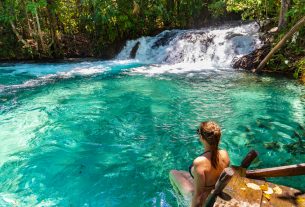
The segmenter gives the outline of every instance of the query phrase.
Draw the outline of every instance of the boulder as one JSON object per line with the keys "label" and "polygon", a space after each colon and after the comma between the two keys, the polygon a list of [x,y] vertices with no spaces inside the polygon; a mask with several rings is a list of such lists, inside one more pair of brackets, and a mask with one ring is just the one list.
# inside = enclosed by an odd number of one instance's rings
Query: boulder
{"label": "boulder", "polygon": [[140,44],[139,40],[134,46],[131,51],[130,54],[130,58],[133,59],[135,58],[140,45]]}
{"label": "boulder", "polygon": [[264,46],[260,48],[255,50],[251,53],[240,58],[236,59],[233,60],[233,68],[237,69],[240,68],[248,70],[252,70],[257,68],[257,67],[264,58],[269,52],[270,50],[270,46],[268,45],[264,45]]}

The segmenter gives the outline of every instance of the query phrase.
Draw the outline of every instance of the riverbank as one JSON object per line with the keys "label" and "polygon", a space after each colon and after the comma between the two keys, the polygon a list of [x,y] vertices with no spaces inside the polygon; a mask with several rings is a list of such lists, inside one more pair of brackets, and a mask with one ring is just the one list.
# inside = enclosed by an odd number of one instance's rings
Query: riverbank
{"label": "riverbank", "polygon": [[301,35],[305,32],[303,31],[298,32],[292,36],[292,38],[287,41],[273,56],[261,70],[257,71],[258,67],[271,50],[281,39],[284,35],[286,33],[287,29],[281,32],[274,32],[271,30],[277,30],[277,27],[271,28],[262,26],[260,31],[263,44],[263,46],[240,58],[233,60],[232,67],[236,69],[242,69],[254,72],[261,73],[281,74],[285,76],[292,77],[301,81],[299,82],[305,83],[305,36]]}

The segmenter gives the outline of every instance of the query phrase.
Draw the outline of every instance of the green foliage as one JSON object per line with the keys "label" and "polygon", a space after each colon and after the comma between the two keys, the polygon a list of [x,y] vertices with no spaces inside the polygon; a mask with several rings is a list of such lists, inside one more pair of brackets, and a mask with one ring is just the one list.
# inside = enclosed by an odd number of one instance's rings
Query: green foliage
{"label": "green foliage", "polygon": [[280,1],[274,0],[228,0],[227,3],[227,9],[228,11],[241,12],[242,14],[243,19],[261,19],[271,17],[278,13],[279,8],[280,4]]}
{"label": "green foliage", "polygon": [[305,1],[303,0],[293,0],[293,2],[291,6],[291,7],[287,13],[287,17],[291,19],[291,22],[295,22],[298,21],[301,16],[305,14]]}
{"label": "green foliage", "polygon": [[300,74],[305,73],[305,57],[302,58],[296,62],[296,69],[293,75],[295,79],[296,77],[296,79],[298,78]]}
{"label": "green foliage", "polygon": [[[65,53],[63,50],[69,50],[68,46],[77,44],[77,37],[81,38],[95,46],[94,51],[103,51],[105,47],[124,39],[137,37],[143,35],[149,35],[163,29],[191,27],[201,21],[205,21],[209,17],[208,8],[208,1],[196,0],[135,0],[131,1],[123,0],[2,0],[0,3],[0,25],[5,25],[4,29],[5,35],[14,37],[15,44],[11,44],[7,43],[6,50],[11,51],[18,51],[18,55],[22,55],[36,58],[52,56],[52,54]],[[12,57],[4,53],[0,53],[1,57]],[[4,38],[0,36],[0,41],[5,44]]]}
{"label": "green foliage", "polygon": [[26,2],[26,10],[32,13],[33,14],[37,13],[38,8],[39,9],[47,6],[47,4],[46,0],[40,0],[37,2],[33,1],[29,2]]}
{"label": "green foliage", "polygon": [[[222,17],[230,12],[240,13],[244,19],[261,19],[268,18],[277,19],[280,8],[281,0],[131,0],[20,0],[0,0],[0,29],[1,33],[0,37],[1,49],[0,58],[22,57],[29,58],[56,57],[56,54],[62,54],[66,55],[70,52],[70,47],[82,46],[78,51],[86,49],[92,45],[92,50],[97,54],[102,54],[105,49],[111,45],[115,45],[124,40],[138,37],[144,35],[150,35],[164,29],[181,28],[186,28],[205,24],[213,17]],[[305,13],[305,0],[292,0],[292,5],[287,13],[287,17],[289,26],[296,22],[299,17]],[[291,44],[291,49],[301,56],[304,51],[301,48],[303,45],[300,37],[295,44]],[[90,45],[81,43],[83,42],[91,43]],[[300,32],[300,36],[304,34]]]}
{"label": "green foliage", "polygon": [[213,12],[212,13],[214,17],[218,17],[223,16],[226,12],[226,1],[224,0],[213,0],[209,6],[209,10]]}

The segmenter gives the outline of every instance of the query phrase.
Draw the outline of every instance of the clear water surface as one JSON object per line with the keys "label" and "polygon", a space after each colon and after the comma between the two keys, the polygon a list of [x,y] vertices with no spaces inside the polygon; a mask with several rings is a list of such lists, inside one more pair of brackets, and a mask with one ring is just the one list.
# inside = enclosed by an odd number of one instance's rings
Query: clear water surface
{"label": "clear water surface", "polygon": [[[174,74],[160,74],[142,73],[153,69],[135,61],[109,61],[107,62],[93,62],[46,64],[28,64],[2,65],[0,71],[0,206],[178,206],[177,196],[173,191],[168,178],[168,172],[172,169],[186,169],[196,155],[202,152],[195,131],[200,121],[208,119],[218,121],[223,130],[221,147],[227,149],[233,164],[239,164],[243,156],[251,149],[257,149],[261,155],[252,167],[259,168],[304,162],[305,156],[304,118],[305,114],[305,87],[292,80],[258,75],[230,70],[205,70]],[[291,178],[277,179],[273,181],[305,190],[305,176]],[[161,66],[154,66],[159,70]]]}

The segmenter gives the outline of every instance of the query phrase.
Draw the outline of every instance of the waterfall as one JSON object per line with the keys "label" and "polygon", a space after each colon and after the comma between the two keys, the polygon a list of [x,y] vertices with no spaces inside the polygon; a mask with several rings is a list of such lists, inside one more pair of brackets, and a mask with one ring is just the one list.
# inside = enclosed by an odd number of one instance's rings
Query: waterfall
{"label": "waterfall", "polygon": [[168,73],[188,73],[188,75],[193,75],[198,72],[214,72],[219,70],[228,72],[232,71],[232,60],[247,54],[260,47],[262,43],[259,38],[259,26],[255,23],[248,23],[237,25],[228,24],[218,27],[212,27],[193,30],[166,30],[155,36],[149,37],[142,37],[135,40],[128,40],[125,46],[115,59],[107,61],[100,61],[64,64],[25,64],[16,65],[13,70],[10,67],[2,69],[8,71],[7,75],[9,74],[18,76],[22,74],[27,74],[29,78],[22,82],[18,82],[7,85],[0,85],[0,93],[7,93],[60,81],[64,79],[68,79],[86,76],[107,75],[114,75],[124,71],[146,74],[150,75]]}
{"label": "waterfall", "polygon": [[171,30],[164,31],[155,36],[142,37],[138,39],[128,41],[122,51],[117,55],[117,59],[123,60],[130,59],[133,57],[140,62],[150,64],[165,64],[169,65],[180,64],[190,64],[199,66],[203,66],[206,68],[231,68],[232,59],[248,54],[262,45],[258,35],[259,26],[255,23],[249,23],[236,26],[229,25],[192,30]]}

